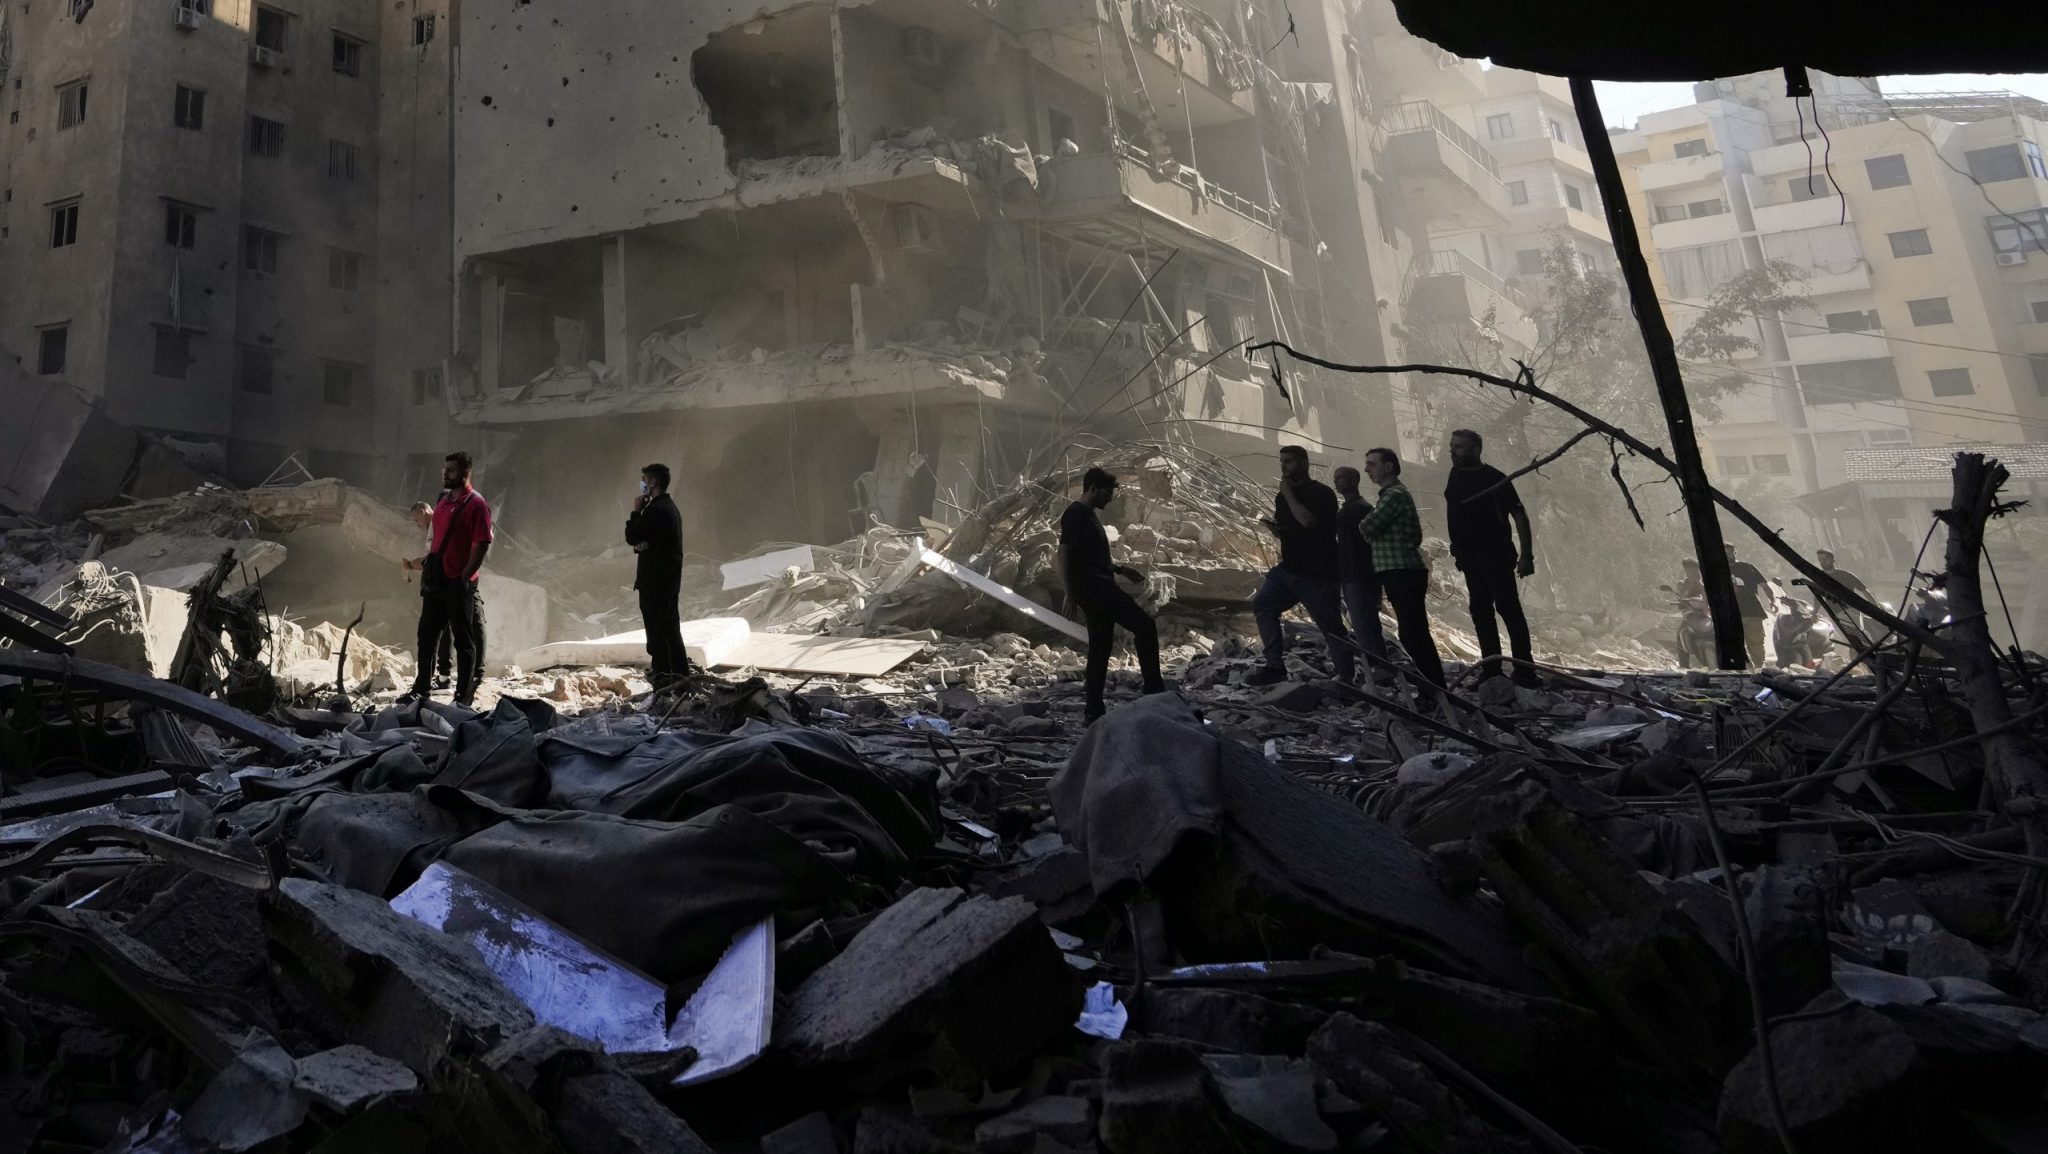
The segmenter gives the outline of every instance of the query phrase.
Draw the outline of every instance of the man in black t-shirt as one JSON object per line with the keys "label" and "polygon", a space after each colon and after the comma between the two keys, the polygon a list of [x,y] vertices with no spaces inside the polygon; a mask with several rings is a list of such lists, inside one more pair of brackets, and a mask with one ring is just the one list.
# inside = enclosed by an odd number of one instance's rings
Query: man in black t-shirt
{"label": "man in black t-shirt", "polygon": [[1763,574],[1753,564],[1736,559],[1734,545],[1725,545],[1730,571],[1742,620],[1748,664],[1753,667],[1761,667],[1767,659],[1765,645],[1766,623],[1775,607],[1775,597],[1768,588]]}
{"label": "man in black t-shirt", "polygon": [[1245,678],[1248,685],[1267,685],[1286,680],[1281,615],[1300,604],[1323,634],[1337,679],[1350,683],[1355,676],[1356,654],[1342,618],[1337,537],[1339,506],[1334,490],[1310,478],[1307,450],[1291,445],[1280,448],[1281,479],[1273,517],[1261,520],[1280,541],[1280,563],[1270,571],[1251,602],[1264,648],[1264,667]]}
{"label": "man in black t-shirt", "polygon": [[[1449,448],[1453,467],[1445,484],[1446,526],[1452,555],[1468,586],[1468,608],[1484,661],[1481,680],[1501,675],[1499,625],[1507,629],[1515,683],[1533,688],[1541,683],[1534,669],[1531,637],[1516,581],[1534,574],[1533,537],[1528,515],[1511,481],[1497,469],[1482,462],[1483,440],[1476,431],[1461,428],[1450,435]],[[1521,540],[1519,556],[1509,530],[1511,523]]]}
{"label": "man in black t-shirt", "polygon": [[1104,691],[1115,627],[1120,625],[1130,633],[1137,653],[1145,694],[1163,692],[1157,631],[1154,621],[1116,581],[1118,575],[1142,583],[1144,574],[1112,563],[1108,539],[1097,515],[1115,496],[1119,481],[1099,466],[1084,473],[1082,498],[1072,503],[1061,517],[1058,559],[1059,571],[1067,593],[1084,618],[1089,635],[1085,679],[1086,721],[1091,723],[1105,713]]}
{"label": "man in black t-shirt", "polygon": [[[1363,534],[1359,525],[1374,507],[1360,493],[1360,470],[1346,465],[1332,472],[1333,487],[1343,503],[1338,514],[1338,552],[1342,599],[1348,615],[1351,636],[1364,651],[1383,662],[1387,660],[1387,648],[1381,613],[1383,594],[1375,567],[1370,542]],[[1393,677],[1384,665],[1375,664],[1368,672],[1377,681]]]}

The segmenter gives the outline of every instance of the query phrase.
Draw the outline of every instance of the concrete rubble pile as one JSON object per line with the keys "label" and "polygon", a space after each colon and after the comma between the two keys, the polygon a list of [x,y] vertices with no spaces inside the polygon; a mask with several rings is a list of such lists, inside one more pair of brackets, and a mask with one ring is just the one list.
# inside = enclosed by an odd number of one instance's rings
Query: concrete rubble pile
{"label": "concrete rubble pile", "polygon": [[[579,669],[501,685],[488,712],[365,693],[333,709],[274,704],[258,713],[86,657],[0,647],[0,1132],[10,1149],[144,1151],[1111,1151],[1749,1151],[1801,1150],[2039,1150],[2048,1139],[2048,983],[2019,814],[1995,811],[1952,670],[1893,650],[1839,677],[1549,669],[1541,689],[1463,679],[1428,713],[1404,690],[1338,686],[1305,628],[1284,685],[1245,687],[1256,656],[1234,636],[1174,650],[1175,693],[1138,698],[1131,670],[1114,673],[1112,714],[1085,728],[1072,654],[1014,632],[940,641],[887,677],[706,676],[686,699],[629,698],[633,684],[522,693],[610,675]],[[2042,740],[2042,659],[2016,653],[2004,681],[2022,734]],[[992,542],[1024,521],[957,528]],[[9,600],[20,631],[48,618]]]}

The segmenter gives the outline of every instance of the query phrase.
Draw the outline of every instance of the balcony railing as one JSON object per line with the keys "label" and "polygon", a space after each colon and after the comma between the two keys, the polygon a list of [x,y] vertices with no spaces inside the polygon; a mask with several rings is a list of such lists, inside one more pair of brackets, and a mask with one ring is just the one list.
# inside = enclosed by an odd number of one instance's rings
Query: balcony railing
{"label": "balcony railing", "polygon": [[1391,137],[1416,132],[1433,132],[1444,138],[1456,149],[1480,165],[1497,180],[1501,177],[1498,160],[1470,134],[1434,104],[1426,101],[1412,101],[1394,106],[1382,119],[1382,125]]}
{"label": "balcony railing", "polygon": [[1438,250],[1423,254],[1416,262],[1415,277],[1462,276],[1475,281],[1527,313],[1531,307],[1521,291],[1508,284],[1497,274],[1458,250]]}
{"label": "balcony railing", "polygon": [[1141,166],[1163,179],[1169,180],[1206,199],[1227,208],[1268,229],[1278,229],[1278,215],[1271,205],[1261,205],[1206,179],[1195,169],[1186,165],[1178,165],[1171,174],[1154,167],[1150,154],[1142,148],[1126,140],[1116,139],[1115,152],[1122,159]]}

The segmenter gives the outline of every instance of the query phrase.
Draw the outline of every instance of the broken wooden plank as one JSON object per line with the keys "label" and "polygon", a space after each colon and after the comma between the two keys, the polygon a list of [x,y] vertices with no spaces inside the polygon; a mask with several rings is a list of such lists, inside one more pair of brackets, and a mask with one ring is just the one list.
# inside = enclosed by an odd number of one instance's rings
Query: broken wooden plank
{"label": "broken wooden plank", "polygon": [[166,681],[95,661],[63,655],[0,648],[0,673],[24,678],[55,681],[91,688],[115,697],[147,703],[202,722],[222,734],[239,738],[286,757],[298,758],[307,748],[298,738],[242,710],[205,697]]}

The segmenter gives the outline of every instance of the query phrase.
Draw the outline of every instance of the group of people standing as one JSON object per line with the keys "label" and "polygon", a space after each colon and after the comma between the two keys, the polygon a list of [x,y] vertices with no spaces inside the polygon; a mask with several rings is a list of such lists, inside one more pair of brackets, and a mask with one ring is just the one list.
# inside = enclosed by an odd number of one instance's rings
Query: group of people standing
{"label": "group of people standing", "polygon": [[[1376,486],[1376,501],[1363,496],[1359,470],[1346,466],[1333,471],[1334,489],[1312,478],[1306,449],[1286,445],[1279,451],[1280,479],[1272,515],[1260,519],[1279,542],[1279,562],[1267,574],[1251,602],[1263,648],[1264,666],[1247,677],[1247,684],[1270,685],[1287,679],[1282,614],[1300,605],[1323,635],[1336,679],[1349,683],[1358,679],[1358,655],[1366,656],[1374,682],[1390,685],[1395,674],[1381,620],[1382,602],[1393,607],[1400,645],[1422,683],[1422,704],[1427,708],[1447,684],[1425,611],[1428,580],[1420,515],[1394,449],[1374,448],[1363,457],[1364,477]],[[1482,461],[1483,439],[1473,430],[1458,430],[1450,436],[1451,475],[1445,489],[1447,531],[1454,560],[1466,579],[1468,602],[1484,661],[1482,679],[1502,675],[1500,628],[1506,627],[1517,684],[1537,684],[1530,634],[1516,582],[1535,574],[1532,528],[1511,480]],[[1089,648],[1085,679],[1087,720],[1101,716],[1113,630],[1120,625],[1132,635],[1146,693],[1162,691],[1156,625],[1115,578],[1143,581],[1142,573],[1114,564],[1097,512],[1114,500],[1118,480],[1104,469],[1092,468],[1083,476],[1083,494],[1060,519],[1060,572],[1069,597],[1086,622]]]}

